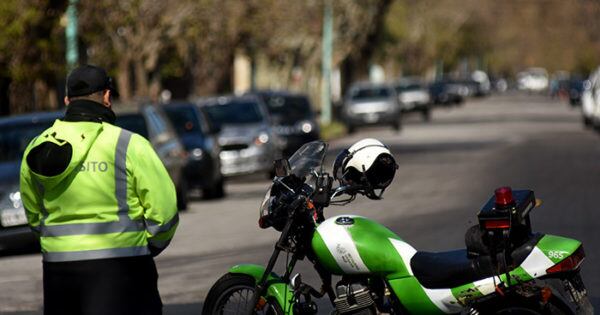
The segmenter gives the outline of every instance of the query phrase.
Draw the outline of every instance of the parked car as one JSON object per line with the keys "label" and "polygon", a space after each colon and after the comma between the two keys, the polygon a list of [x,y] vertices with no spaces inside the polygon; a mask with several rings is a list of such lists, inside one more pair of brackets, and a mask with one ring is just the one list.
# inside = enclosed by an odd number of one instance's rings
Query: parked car
{"label": "parked car", "polygon": [[454,105],[458,105],[463,103],[464,99],[463,95],[467,93],[461,90],[467,89],[465,87],[451,80],[443,79],[444,80],[433,81],[429,86],[429,90],[432,100],[434,104],[447,106]]}
{"label": "parked car", "polygon": [[221,147],[220,157],[222,174],[226,177],[257,173],[265,173],[272,178],[273,172],[273,161],[281,155],[278,146],[278,139],[271,128],[269,115],[264,105],[257,97],[250,96],[235,97],[231,95],[201,100],[199,104],[206,112],[211,122],[215,124],[221,129],[218,140]]}
{"label": "parked car", "polygon": [[410,78],[403,78],[393,85],[398,95],[399,101],[401,105],[401,109],[403,113],[416,112],[421,113],[423,120],[428,121],[431,119],[431,105],[432,105],[430,93],[426,85],[421,80]]}
{"label": "parked car", "polygon": [[476,70],[471,73],[471,75],[468,81],[472,81],[476,83],[476,89],[474,95],[480,97],[489,95],[491,91],[491,83],[489,77],[487,73],[481,70]]}
{"label": "parked car", "polygon": [[586,83],[585,92],[582,98],[582,111],[584,120],[584,124],[594,127],[596,130],[600,131],[600,66],[591,74],[588,80],[589,83]]}
{"label": "parked car", "polygon": [[167,104],[162,107],[180,138],[187,152],[187,162],[184,169],[184,176],[188,189],[200,189],[204,198],[220,198],[225,195],[224,184],[224,178],[221,172],[220,154],[221,150],[218,141],[218,137],[219,129],[212,124],[210,124],[206,113],[193,103],[189,102],[180,102]]}
{"label": "parked car", "polygon": [[152,105],[144,105],[138,107],[130,108],[115,106],[117,110],[117,117],[115,125],[133,132],[137,133],[149,140],[157,154],[166,168],[176,188],[177,196],[177,205],[179,210],[186,210],[188,202],[188,192],[187,183],[183,174],[186,163],[187,155],[185,150],[177,135],[163,111],[159,107]]}
{"label": "parked car", "polygon": [[568,87],[568,96],[569,104],[573,107],[581,105],[581,99],[584,88],[585,80],[577,78],[572,78],[569,80]]}
{"label": "parked car", "polygon": [[581,107],[582,121],[585,127],[591,127],[592,123],[592,116],[594,112],[595,107],[595,103],[594,98],[592,91],[593,81],[595,79],[593,73],[589,79],[585,81],[581,97]]}
{"label": "parked car", "polygon": [[396,130],[400,130],[402,116],[400,103],[396,92],[391,85],[384,84],[358,83],[351,86],[346,95],[342,111],[344,121],[350,133],[354,132],[357,127],[372,125],[390,125]]}
{"label": "parked car", "polygon": [[51,112],[47,113],[37,113],[0,118],[0,250],[23,248],[37,243],[37,239],[28,227],[24,209],[21,200],[19,179],[21,162],[24,151],[31,140],[53,124],[56,119],[63,116],[63,112]]}
{"label": "parked car", "polygon": [[526,70],[517,74],[518,89],[533,92],[540,92],[548,89],[549,85],[549,81],[548,74],[546,70],[542,68],[530,68]]}
{"label": "parked car", "polygon": [[281,149],[284,157],[289,157],[305,143],[317,140],[320,138],[319,126],[317,122],[315,113],[307,96],[302,94],[297,94],[285,91],[253,91],[247,95],[254,95],[261,99],[265,105],[270,115],[274,133],[278,136],[281,142]]}

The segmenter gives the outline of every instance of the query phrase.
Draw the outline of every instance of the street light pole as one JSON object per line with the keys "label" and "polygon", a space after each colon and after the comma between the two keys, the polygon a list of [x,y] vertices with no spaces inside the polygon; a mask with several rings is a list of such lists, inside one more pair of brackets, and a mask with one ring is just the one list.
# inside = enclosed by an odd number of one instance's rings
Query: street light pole
{"label": "street light pole", "polygon": [[322,46],[322,74],[321,97],[321,123],[324,125],[331,123],[331,78],[333,39],[333,17],[331,0],[325,0],[324,8]]}
{"label": "street light pole", "polygon": [[77,43],[78,39],[78,26],[77,7],[76,7],[78,0],[69,0],[69,4],[66,12],[67,22],[65,31],[66,39],[66,53],[67,71],[71,71],[73,69],[77,66],[79,57],[78,52],[78,47]]}

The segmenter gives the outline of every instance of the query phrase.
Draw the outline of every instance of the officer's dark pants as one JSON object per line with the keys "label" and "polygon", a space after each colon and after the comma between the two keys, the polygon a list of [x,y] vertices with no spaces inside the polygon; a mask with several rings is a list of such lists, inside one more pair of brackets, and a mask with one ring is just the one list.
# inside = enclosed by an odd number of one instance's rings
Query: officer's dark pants
{"label": "officer's dark pants", "polygon": [[162,304],[157,287],[158,276],[152,256],[118,258],[68,262],[43,262],[44,311],[45,315],[162,315]]}

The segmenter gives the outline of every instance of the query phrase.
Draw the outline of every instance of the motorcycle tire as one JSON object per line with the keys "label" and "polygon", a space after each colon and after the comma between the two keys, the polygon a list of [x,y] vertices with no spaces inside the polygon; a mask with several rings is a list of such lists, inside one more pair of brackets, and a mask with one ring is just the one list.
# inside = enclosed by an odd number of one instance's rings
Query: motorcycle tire
{"label": "motorcycle tire", "polygon": [[[204,315],[212,315],[243,314],[243,310],[248,309],[249,304],[253,297],[255,289],[255,280],[248,275],[232,274],[228,273],[221,277],[210,289],[204,302],[202,313]],[[284,314],[283,310],[276,301],[269,300],[261,311],[256,311],[252,314],[279,315]]]}
{"label": "motorcycle tire", "polygon": [[560,297],[559,301],[562,302],[563,308],[571,310],[570,314],[585,315],[590,315],[594,314],[594,309],[589,299],[586,288],[578,271],[566,276],[562,279],[549,279],[545,281],[549,286],[553,288],[554,296],[559,296]]}
{"label": "motorcycle tire", "polygon": [[553,297],[545,304],[540,303],[539,301],[523,299],[504,299],[495,303],[489,304],[481,308],[477,308],[477,312],[473,314],[483,314],[506,315],[518,314],[529,315],[573,315],[575,314],[558,299]]}

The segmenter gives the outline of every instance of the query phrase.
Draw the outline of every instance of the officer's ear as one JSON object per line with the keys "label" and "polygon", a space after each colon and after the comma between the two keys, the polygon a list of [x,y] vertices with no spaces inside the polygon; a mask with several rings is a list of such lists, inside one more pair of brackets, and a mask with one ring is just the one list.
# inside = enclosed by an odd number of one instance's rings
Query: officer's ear
{"label": "officer's ear", "polygon": [[107,89],[103,91],[102,97],[102,101],[104,106],[110,108],[112,104],[111,95],[112,93],[113,92]]}
{"label": "officer's ear", "polygon": [[70,100],[68,96],[65,96],[64,99],[65,106],[68,106],[70,102]]}

